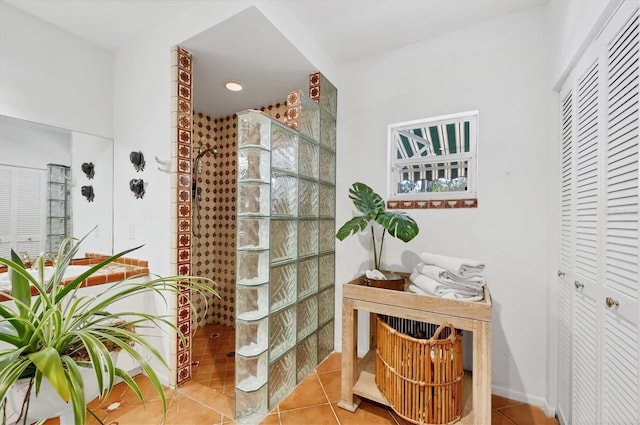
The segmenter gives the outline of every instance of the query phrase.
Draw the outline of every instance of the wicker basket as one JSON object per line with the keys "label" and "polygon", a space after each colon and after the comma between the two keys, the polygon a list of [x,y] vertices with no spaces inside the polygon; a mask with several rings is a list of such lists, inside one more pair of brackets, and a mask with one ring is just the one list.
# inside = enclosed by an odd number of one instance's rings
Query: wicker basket
{"label": "wicker basket", "polygon": [[[463,376],[462,355],[462,335],[449,322],[439,326],[403,319],[378,315],[376,338],[376,384],[394,411],[407,420],[417,424],[452,424],[460,419],[462,412],[462,380]],[[418,338],[402,333],[407,331],[419,337]]]}

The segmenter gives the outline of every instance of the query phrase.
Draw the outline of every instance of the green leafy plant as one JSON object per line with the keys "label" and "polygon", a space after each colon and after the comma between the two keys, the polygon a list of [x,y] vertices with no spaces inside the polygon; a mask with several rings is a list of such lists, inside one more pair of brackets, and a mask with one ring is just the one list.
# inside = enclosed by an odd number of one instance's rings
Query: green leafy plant
{"label": "green leafy plant", "polygon": [[[353,202],[356,208],[362,215],[354,217],[348,221],[338,230],[336,237],[342,241],[347,237],[365,230],[369,226],[371,230],[372,246],[374,258],[374,269],[380,269],[384,240],[386,233],[407,243],[419,234],[419,228],[416,222],[406,213],[402,211],[387,211],[384,199],[364,183],[355,182],[349,190],[349,197]],[[383,229],[378,248],[374,228],[374,223],[378,223]]]}
{"label": "green leafy plant", "polygon": [[[161,398],[163,412],[166,417],[167,405],[165,395],[159,377],[149,361],[155,359],[168,368],[165,358],[155,347],[156,343],[144,335],[144,329],[166,326],[177,333],[184,345],[185,337],[170,316],[156,316],[137,311],[109,312],[114,303],[129,299],[135,295],[149,293],[156,294],[167,303],[168,297],[179,296],[186,290],[218,296],[210,279],[185,276],[127,279],[116,283],[94,296],[84,296],[78,291],[83,281],[121,257],[139,248],[128,249],[101,261],[63,285],[65,271],[76,254],[81,241],[70,239],[62,243],[52,277],[46,281],[44,274],[45,264],[44,257],[40,256],[34,264],[38,269],[35,278],[16,253],[12,251],[10,259],[0,257],[0,263],[8,268],[12,292],[5,297],[13,301],[0,304],[0,341],[5,343],[0,351],[0,400],[6,404],[6,394],[20,378],[29,378],[29,387],[19,416],[27,418],[30,391],[38,393],[45,378],[63,400],[72,404],[75,424],[85,425],[87,412],[100,421],[87,407],[84,391],[85,383],[80,373],[80,368],[88,368],[94,372],[89,375],[97,381],[99,393],[102,398],[108,397],[115,384],[115,378],[119,377],[135,392],[140,400],[144,402],[140,388],[127,372],[115,366],[110,350],[116,349],[130,354],[147,376]],[[150,354],[148,359],[140,355],[141,348]],[[37,293],[32,296],[32,287]]]}

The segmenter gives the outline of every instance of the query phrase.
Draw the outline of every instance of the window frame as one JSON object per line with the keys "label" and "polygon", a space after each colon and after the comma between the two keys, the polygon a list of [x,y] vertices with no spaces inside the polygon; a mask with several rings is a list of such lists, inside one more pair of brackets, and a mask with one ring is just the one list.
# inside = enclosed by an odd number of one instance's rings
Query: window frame
{"label": "window frame", "polygon": [[[459,200],[477,199],[477,185],[478,181],[477,164],[478,157],[477,153],[479,110],[469,111],[389,124],[387,141],[388,149],[388,200],[396,201]],[[398,159],[396,137],[399,132],[421,127],[430,127],[457,123],[469,120],[469,152],[441,155],[432,155],[434,158],[418,157],[407,159]],[[403,166],[421,164],[429,164],[455,161],[468,161],[467,172],[467,189],[463,191],[435,192],[420,192],[398,193],[399,174],[397,171],[398,167]]]}

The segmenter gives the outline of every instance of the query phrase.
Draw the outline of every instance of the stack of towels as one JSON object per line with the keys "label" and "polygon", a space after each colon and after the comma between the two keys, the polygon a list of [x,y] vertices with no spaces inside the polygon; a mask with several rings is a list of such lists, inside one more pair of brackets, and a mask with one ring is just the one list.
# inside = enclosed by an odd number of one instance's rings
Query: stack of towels
{"label": "stack of towels", "polygon": [[409,291],[420,294],[467,301],[478,301],[484,298],[484,289],[485,281],[481,274],[484,269],[484,264],[475,260],[445,256],[431,253],[425,252],[419,255],[422,262],[417,265],[410,277],[411,283],[409,287]]}

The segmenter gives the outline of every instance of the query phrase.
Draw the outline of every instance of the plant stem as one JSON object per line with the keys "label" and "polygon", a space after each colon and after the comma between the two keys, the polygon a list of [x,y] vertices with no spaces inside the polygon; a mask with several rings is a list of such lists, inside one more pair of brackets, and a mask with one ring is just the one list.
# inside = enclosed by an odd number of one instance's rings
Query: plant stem
{"label": "plant stem", "polygon": [[371,229],[372,241],[374,256],[374,267],[375,269],[379,269],[378,257],[377,252],[375,237],[374,228],[372,224]]}
{"label": "plant stem", "polygon": [[383,249],[384,239],[387,231],[384,229],[382,234],[380,248],[379,256],[378,261],[378,270],[380,266],[382,253]]}

